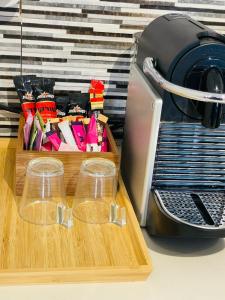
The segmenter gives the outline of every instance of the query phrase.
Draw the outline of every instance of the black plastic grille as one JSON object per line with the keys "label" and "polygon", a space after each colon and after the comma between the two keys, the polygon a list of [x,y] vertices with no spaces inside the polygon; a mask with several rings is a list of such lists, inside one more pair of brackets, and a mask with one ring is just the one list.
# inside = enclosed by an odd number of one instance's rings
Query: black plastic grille
{"label": "black plastic grille", "polygon": [[[184,221],[194,225],[220,227],[225,225],[225,192],[217,192],[213,193],[209,192],[201,192],[197,193],[180,191],[176,191],[154,190],[157,197],[164,209],[174,216],[182,221]],[[195,201],[193,195],[197,196],[201,202],[206,211],[202,210],[197,206]],[[205,213],[208,214],[212,221],[212,223],[208,222],[208,219]]]}
{"label": "black plastic grille", "polygon": [[173,123],[165,122],[160,125],[159,135],[154,169],[152,186],[159,201],[164,209],[173,216],[192,225],[211,227],[218,228],[225,225],[225,124],[223,124],[217,129],[208,129],[203,127],[199,124],[187,123]]}
{"label": "black plastic grille", "polygon": [[225,190],[225,124],[223,124],[217,129],[208,129],[203,127],[199,124],[187,123],[174,123],[166,122],[161,124],[160,128],[153,177],[153,188],[190,189],[203,189],[212,188],[215,190]]}

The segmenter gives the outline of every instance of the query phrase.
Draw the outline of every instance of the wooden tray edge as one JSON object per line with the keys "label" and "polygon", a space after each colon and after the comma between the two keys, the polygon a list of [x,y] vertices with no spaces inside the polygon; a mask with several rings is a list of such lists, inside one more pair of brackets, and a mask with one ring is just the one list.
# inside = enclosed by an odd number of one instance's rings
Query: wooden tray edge
{"label": "wooden tray edge", "polygon": [[132,219],[132,223],[131,223],[133,231],[135,232],[137,238],[141,248],[146,261],[146,264],[142,266],[148,266],[149,268],[149,272],[153,271],[152,270],[152,261],[149,255],[147,246],[138,221],[136,216],[132,205],[129,199],[129,196],[126,189],[124,182],[123,182],[121,174],[119,176],[119,185],[121,189],[121,191],[123,195],[124,200],[126,204],[126,209],[128,210],[127,214],[129,214]]}
{"label": "wooden tray edge", "polygon": [[104,267],[100,269],[93,268],[91,269],[86,268],[59,270],[57,269],[43,272],[43,270],[39,271],[21,270],[17,270],[14,272],[10,270],[0,272],[0,285],[8,285],[41,284],[74,283],[72,284],[80,283],[115,282],[142,281],[146,279],[149,275],[150,271],[148,267],[144,266],[141,266],[137,268],[119,267]]}

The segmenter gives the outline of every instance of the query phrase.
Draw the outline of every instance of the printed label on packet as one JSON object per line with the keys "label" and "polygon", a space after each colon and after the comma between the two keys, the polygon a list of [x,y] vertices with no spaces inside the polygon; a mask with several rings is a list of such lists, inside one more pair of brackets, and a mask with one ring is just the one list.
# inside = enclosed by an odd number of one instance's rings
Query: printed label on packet
{"label": "printed label on packet", "polygon": [[33,116],[35,115],[35,102],[25,102],[21,104],[22,109],[25,119],[26,120],[29,114],[30,111]]}
{"label": "printed label on packet", "polygon": [[52,118],[56,118],[57,116],[56,110],[56,106],[55,102],[51,101],[44,101],[40,102],[37,102],[36,105],[36,109],[38,110],[42,117],[45,123],[47,122],[47,119]]}

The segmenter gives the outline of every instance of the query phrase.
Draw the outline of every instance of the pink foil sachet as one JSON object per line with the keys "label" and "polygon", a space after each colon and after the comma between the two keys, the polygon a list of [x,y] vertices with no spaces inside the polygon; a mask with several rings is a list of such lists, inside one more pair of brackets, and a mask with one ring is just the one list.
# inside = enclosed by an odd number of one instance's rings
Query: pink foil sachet
{"label": "pink foil sachet", "polygon": [[87,128],[86,143],[87,141],[86,150],[88,152],[99,152],[98,139],[97,128],[97,124],[96,119],[94,114],[93,113],[90,119],[90,123],[89,123]]}
{"label": "pink foil sachet", "polygon": [[74,137],[79,150],[83,151],[84,153],[86,150],[86,133],[85,128],[82,122],[72,122],[72,128]]}
{"label": "pink foil sachet", "polygon": [[41,150],[42,151],[52,151],[52,143],[48,141],[47,143],[46,141],[46,143],[42,145]]}
{"label": "pink foil sachet", "polygon": [[56,132],[52,131],[50,131],[46,133],[47,136],[49,141],[50,141],[55,151],[58,151],[60,147],[61,141],[61,140],[58,136]]}

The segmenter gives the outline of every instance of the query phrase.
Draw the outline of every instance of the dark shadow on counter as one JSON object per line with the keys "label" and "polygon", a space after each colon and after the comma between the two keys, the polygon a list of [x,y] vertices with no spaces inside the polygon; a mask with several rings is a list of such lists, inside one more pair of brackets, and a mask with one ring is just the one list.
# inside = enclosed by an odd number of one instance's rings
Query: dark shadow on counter
{"label": "dark shadow on counter", "polygon": [[188,257],[192,257],[209,255],[223,250],[225,249],[225,239],[222,238],[218,239],[210,238],[212,239],[206,238],[201,239],[197,238],[171,238],[149,237],[149,236],[145,229],[142,229],[143,234],[147,245],[150,251],[157,252],[161,254],[173,256]]}

